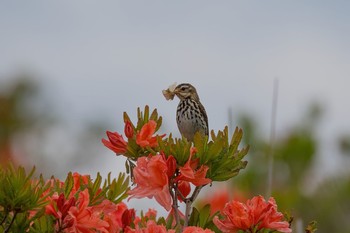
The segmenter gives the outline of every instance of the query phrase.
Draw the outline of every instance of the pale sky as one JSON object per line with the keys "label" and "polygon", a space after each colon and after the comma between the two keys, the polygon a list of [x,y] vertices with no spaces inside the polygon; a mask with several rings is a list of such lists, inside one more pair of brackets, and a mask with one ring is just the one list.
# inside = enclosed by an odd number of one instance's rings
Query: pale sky
{"label": "pale sky", "polygon": [[[66,119],[70,126],[99,117],[111,123],[111,130],[120,130],[123,110],[135,117],[136,108],[147,104],[158,109],[163,118],[167,132],[177,132],[175,121],[175,112],[178,100],[167,102],[160,92],[172,83],[190,82],[196,87],[209,116],[210,129],[221,130],[227,123],[227,108],[232,107],[233,114],[244,111],[254,115],[268,136],[270,127],[273,80],[279,78],[278,116],[276,124],[277,136],[283,136],[284,131],[300,120],[301,115],[312,101],[322,102],[326,113],[319,131],[323,159],[320,163],[320,170],[331,171],[337,160],[329,159],[334,153],[337,134],[350,131],[350,109],[348,105],[350,80],[350,1],[201,1],[22,1],[0,1],[0,78],[4,79],[20,69],[27,69],[38,75],[38,79],[45,84],[47,98],[53,102],[55,111]],[[115,157],[105,149],[107,160],[92,168],[82,166],[76,169],[89,173],[114,170]]]}

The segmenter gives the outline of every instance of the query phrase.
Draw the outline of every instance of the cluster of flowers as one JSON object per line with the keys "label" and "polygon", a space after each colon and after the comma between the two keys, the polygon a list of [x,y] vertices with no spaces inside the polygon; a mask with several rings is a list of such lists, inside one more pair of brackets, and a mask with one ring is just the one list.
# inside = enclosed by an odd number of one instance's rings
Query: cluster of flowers
{"label": "cluster of flowers", "polygon": [[[150,209],[142,218],[135,215],[135,209],[128,209],[124,202],[116,203],[106,199],[98,204],[92,205],[91,198],[88,189],[84,187],[88,184],[89,176],[76,173],[73,174],[74,184],[67,198],[63,193],[59,194],[55,192],[47,197],[48,204],[45,207],[45,213],[49,216],[53,217],[54,221],[54,225],[55,232],[78,233],[87,233],[98,232],[115,233],[119,232],[132,233],[140,233],[157,232],[162,233],[171,232],[175,233],[175,230],[167,230],[165,226],[157,224],[157,211]],[[56,179],[49,180],[51,188],[56,189],[55,185],[59,184],[60,188],[64,187],[64,182]],[[186,227],[183,232],[212,232],[210,231],[197,231],[201,229],[197,227]],[[33,211],[30,215],[35,215],[37,211]],[[47,192],[42,195],[46,196]]]}
{"label": "cluster of flowers", "polygon": [[[150,115],[147,105],[143,114],[138,108],[138,122],[134,125],[124,112],[124,136],[117,132],[107,131],[107,139],[102,139],[102,143],[117,155],[126,156],[126,170],[130,177],[121,172],[118,178],[111,179],[110,173],[104,183],[99,173],[94,180],[88,175],[82,175],[78,173],[69,173],[65,181],[54,178],[45,181],[43,177],[33,180],[34,168],[28,176],[22,166],[16,169],[12,166],[5,168],[0,167],[0,232],[22,232],[33,233],[44,232],[67,233],[212,233],[270,233],[277,232],[288,233],[292,232],[290,224],[279,210],[273,197],[266,200],[261,196],[255,196],[243,202],[243,198],[230,200],[228,191],[216,190],[211,197],[200,201],[205,205],[199,209],[193,205],[203,187],[217,181],[226,181],[239,174],[240,170],[245,168],[247,162],[242,160],[248,152],[249,147],[238,149],[243,133],[238,127],[229,141],[227,127],[216,134],[212,131],[210,142],[207,136],[195,135],[193,142],[189,142],[185,139],[174,139],[170,136],[156,134],[162,122],[155,109]],[[125,198],[154,198],[168,213],[167,217],[157,216],[157,212],[151,208],[145,213],[127,207]],[[311,233],[317,230],[313,221],[305,230]],[[185,214],[179,210],[179,204],[185,205]],[[129,187],[129,179],[134,183],[133,188]]]}
{"label": "cluster of flowers", "polygon": [[[124,132],[127,139],[117,132],[107,132],[108,139],[102,139],[102,143],[118,155],[122,155],[126,157],[131,180],[135,186],[130,190],[128,178],[123,174],[111,181],[110,175],[103,185],[100,175],[94,181],[88,175],[74,174],[69,173],[64,182],[55,178],[32,183],[34,194],[40,187],[40,203],[35,210],[31,209],[28,222],[27,232],[53,232],[76,233],[108,232],[115,233],[121,232],[130,233],[174,233],[183,232],[187,233],[234,232],[282,232],[287,233],[291,232],[290,224],[284,220],[283,214],[278,212],[275,200],[271,198],[266,201],[262,196],[257,196],[245,202],[226,199],[219,207],[215,204],[219,196],[215,196],[206,206],[199,210],[192,206],[202,187],[215,181],[225,181],[238,174],[239,170],[244,168],[246,163],[240,161],[248,150],[237,150],[241,135],[236,133],[228,143],[227,129],[217,134],[212,133],[213,140],[209,142],[207,138],[198,138],[193,143],[180,139],[175,141],[170,137],[156,134],[161,122],[154,110],[150,117],[145,107],[145,114],[139,113],[137,126],[133,125],[128,116],[124,115]],[[151,209],[145,213],[141,212],[138,216],[134,209],[129,209],[124,200],[128,198],[153,198],[169,213],[167,217],[157,217],[156,211]],[[15,219],[17,215],[16,208],[8,210],[0,225],[6,222],[9,229],[18,225]],[[185,214],[178,209],[181,203],[185,205]],[[24,179],[13,176],[14,183]],[[8,187],[12,187],[9,181]],[[23,186],[27,186],[24,181]]]}
{"label": "cluster of flowers", "polygon": [[[55,232],[112,232],[120,232],[125,226],[129,225],[130,221],[135,214],[133,209],[128,209],[126,205],[122,202],[116,204],[109,200],[105,199],[94,205],[91,202],[92,198],[87,187],[90,177],[86,175],[81,175],[77,173],[73,173],[73,185],[69,193],[66,198],[63,192],[59,194],[55,192],[47,197],[48,204],[45,207],[45,213],[54,218],[54,226]],[[50,183],[51,189],[63,189],[65,183],[56,179],[52,179],[48,181]],[[49,192],[50,188],[46,191]],[[58,185],[60,187],[54,187]]]}
{"label": "cluster of flowers", "polygon": [[[201,190],[199,189],[213,181],[207,177],[208,165],[201,164],[199,158],[195,156],[198,150],[192,144],[187,161],[181,165],[173,155],[167,154],[163,151],[159,150],[158,144],[165,135],[155,135],[158,126],[156,121],[151,119],[140,126],[136,127],[126,117],[124,131],[125,135],[128,140],[126,141],[120,133],[107,131],[108,140],[102,139],[103,144],[118,155],[124,155],[129,158],[131,153],[135,152],[137,147],[143,152],[153,152],[134,158],[137,164],[134,164],[132,172],[132,179],[136,187],[129,191],[130,198],[153,198],[169,212],[169,216],[178,214],[182,221],[171,224],[173,228],[184,222],[182,232],[237,232],[240,230],[244,232],[270,232],[274,231],[285,232],[291,232],[290,224],[284,220],[284,215],[277,211],[277,206],[274,199],[270,198],[267,202],[262,196],[256,196],[244,203],[235,200],[227,202],[223,208],[212,216],[213,225],[212,229],[205,229],[201,227],[193,226],[186,226],[191,224],[188,220],[190,213],[181,213],[178,209],[177,201],[185,201],[186,205],[194,200],[198,193],[193,193],[190,197],[191,189],[191,184],[196,187],[195,192]],[[153,225],[157,222],[151,219],[151,222],[141,224],[148,230],[141,232],[153,232],[154,227],[159,227],[159,232],[174,232],[173,229],[166,229],[164,225]],[[136,228],[134,232],[138,232]]]}
{"label": "cluster of flowers", "polygon": [[[177,183],[178,197],[180,200],[186,198],[190,193],[191,189],[190,182],[197,187],[211,183],[211,179],[205,178],[208,168],[209,167],[204,165],[198,166],[198,159],[192,159],[192,155],[196,153],[196,148],[192,146],[189,158],[185,165],[178,168],[175,158],[171,155],[167,157],[164,153],[161,153],[154,155],[143,156],[137,159],[137,163],[133,171],[133,181],[137,186],[132,190],[128,194],[135,198],[145,198],[143,197],[153,198],[169,212],[172,208],[172,201],[169,187],[173,183]],[[155,121],[151,120],[147,123],[146,123],[136,135],[136,142],[141,148],[149,147],[153,148],[157,146],[157,137],[163,137],[166,135],[158,136],[154,136],[157,125]],[[119,133],[115,132],[114,133],[107,131],[108,140],[102,139],[103,144],[118,154],[126,153],[127,149],[127,143]],[[130,122],[128,120],[125,125],[125,134],[128,138],[132,138],[134,134],[133,129]]]}
{"label": "cluster of flowers", "polygon": [[[109,200],[104,199],[97,204],[93,204],[88,188],[84,188],[88,183],[90,177],[86,175],[81,175],[74,172],[72,189],[66,198],[63,193],[59,194],[55,192],[48,196],[44,193],[47,198],[48,203],[45,207],[45,213],[53,218],[55,232],[79,233],[106,232],[115,233],[119,232],[132,233],[149,233],[153,232],[166,233],[175,233],[176,230],[166,228],[165,224],[160,224],[157,218],[157,212],[151,209],[140,217],[136,216],[135,209],[128,209],[127,205],[123,202],[115,203]],[[262,196],[256,196],[244,203],[234,200],[227,202],[221,212],[221,216],[215,216],[213,221],[218,229],[223,232],[237,232],[241,230],[249,232],[267,229],[276,230],[280,232],[292,232],[287,221],[283,221],[283,215],[277,211],[277,206],[273,198],[266,202]],[[182,232],[188,233],[192,232],[196,233],[209,233],[215,231],[195,226],[186,226]],[[48,180],[52,189],[58,189],[54,186],[58,184],[62,189],[65,185],[64,182],[54,179]],[[213,198],[212,202],[216,201]],[[32,215],[36,214],[33,211]]]}

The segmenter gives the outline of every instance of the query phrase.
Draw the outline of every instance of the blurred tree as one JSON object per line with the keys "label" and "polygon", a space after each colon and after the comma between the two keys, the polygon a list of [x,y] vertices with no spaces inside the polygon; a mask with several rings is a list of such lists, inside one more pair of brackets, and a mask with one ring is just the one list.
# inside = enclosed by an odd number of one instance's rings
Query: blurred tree
{"label": "blurred tree", "polygon": [[[318,222],[318,232],[324,232],[341,233],[350,232],[350,223],[348,220],[350,216],[350,206],[349,202],[350,188],[350,177],[346,176],[341,178],[337,177],[330,178],[310,193],[305,191],[305,187],[310,186],[313,179],[310,175],[317,157],[318,147],[318,143],[315,131],[323,112],[321,106],[314,104],[308,110],[299,123],[293,127],[282,136],[275,139],[273,147],[273,154],[274,158],[273,169],[272,195],[276,200],[281,210],[291,210],[291,214],[297,219],[302,220],[304,225],[313,220]],[[239,124],[243,129],[245,133],[245,142],[251,146],[248,158],[250,159],[247,168],[237,178],[233,179],[233,190],[241,194],[246,192],[247,198],[257,195],[265,194],[268,188],[268,184],[267,179],[269,166],[268,159],[270,146],[269,141],[259,135],[257,123],[247,115],[243,115],[240,119]],[[347,148],[347,144],[343,141],[339,141],[342,148]]]}
{"label": "blurred tree", "polygon": [[10,162],[29,168],[33,166],[37,166],[37,172],[60,177],[65,177],[67,172],[78,168],[87,169],[94,168],[97,161],[101,161],[101,157],[97,156],[104,148],[101,143],[101,139],[105,133],[104,130],[108,128],[102,119],[89,119],[89,122],[79,119],[75,122],[70,119],[66,119],[58,112],[53,103],[49,103],[44,94],[43,83],[35,80],[39,80],[30,73],[27,72],[0,79],[3,80],[0,84],[0,165]]}
{"label": "blurred tree", "polygon": [[15,134],[23,130],[27,129],[34,123],[35,115],[32,108],[29,107],[28,103],[34,99],[38,90],[37,85],[26,76],[21,76],[16,78],[14,82],[9,85],[4,84],[0,85],[2,88],[0,91],[0,164],[6,163],[10,161],[16,164],[16,160],[14,156],[14,152],[12,149],[12,140]]}

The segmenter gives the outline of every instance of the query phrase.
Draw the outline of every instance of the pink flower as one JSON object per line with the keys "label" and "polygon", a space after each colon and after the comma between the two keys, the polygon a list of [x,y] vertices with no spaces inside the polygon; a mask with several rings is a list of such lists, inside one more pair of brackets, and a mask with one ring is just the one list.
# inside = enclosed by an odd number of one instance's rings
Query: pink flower
{"label": "pink flower", "polygon": [[109,131],[106,132],[109,140],[103,139],[102,138],[102,143],[108,148],[113,151],[118,155],[120,155],[126,153],[127,149],[127,142],[123,139],[122,135],[121,135],[116,132],[113,133]]}
{"label": "pink flower", "polygon": [[214,231],[208,229],[204,229],[199,227],[191,226],[187,227],[181,232],[184,233],[214,233]]}
{"label": "pink flower", "polygon": [[243,230],[262,229],[267,229],[276,230],[280,232],[287,233],[292,232],[287,221],[283,221],[283,214],[277,211],[277,206],[275,200],[271,197],[267,203],[262,196],[256,196],[246,202],[246,204],[234,200],[226,204],[222,212],[225,218],[220,219],[216,216],[213,220],[216,226],[223,232],[235,232],[239,230]]}
{"label": "pink flower", "polygon": [[207,171],[209,167],[204,165],[200,166],[197,170],[198,164],[198,159],[196,160],[192,160],[192,157],[195,152],[196,154],[196,150],[193,146],[193,148],[191,148],[191,152],[190,156],[188,160],[184,166],[179,168],[180,174],[176,179],[176,181],[183,180],[181,181],[186,181],[190,182],[196,186],[206,185],[207,184],[211,182],[211,179],[207,178],[205,178],[206,176]]}
{"label": "pink flower", "polygon": [[[156,147],[158,144],[157,140],[157,136],[151,136],[155,133],[157,125],[157,124],[154,120],[150,120],[149,122],[144,125],[143,126],[140,131],[136,136],[136,143],[143,148],[148,146],[151,147]],[[164,137],[165,135],[166,134],[162,135],[159,137]]]}
{"label": "pink flower", "polygon": [[156,155],[154,156],[144,157],[140,157],[137,161],[137,166],[133,170],[134,177],[134,181],[137,185],[134,189],[129,191],[130,198],[141,198],[145,197],[152,198],[154,197],[158,203],[164,207],[167,211],[171,211],[171,196],[169,190],[169,179],[167,174],[168,170],[167,164],[162,155]]}

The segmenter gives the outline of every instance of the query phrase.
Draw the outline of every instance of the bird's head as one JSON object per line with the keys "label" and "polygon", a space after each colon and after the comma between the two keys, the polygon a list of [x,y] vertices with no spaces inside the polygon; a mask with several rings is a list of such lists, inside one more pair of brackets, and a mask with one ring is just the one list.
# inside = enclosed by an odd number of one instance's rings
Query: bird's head
{"label": "bird's head", "polygon": [[174,92],[178,97],[181,100],[187,99],[189,98],[194,100],[199,101],[199,97],[195,88],[195,87],[190,84],[186,83],[182,83],[177,86],[176,87],[174,91]]}

